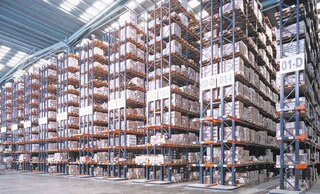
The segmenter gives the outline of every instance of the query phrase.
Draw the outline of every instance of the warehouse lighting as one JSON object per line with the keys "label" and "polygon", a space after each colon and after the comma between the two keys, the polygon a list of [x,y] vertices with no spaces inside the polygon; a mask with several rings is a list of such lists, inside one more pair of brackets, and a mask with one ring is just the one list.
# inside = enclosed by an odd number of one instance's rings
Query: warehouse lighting
{"label": "warehouse lighting", "polygon": [[86,13],[82,13],[79,17],[80,17],[80,20],[84,22],[88,22],[92,17]]}
{"label": "warehouse lighting", "polygon": [[0,52],[3,53],[7,53],[12,49],[10,48],[5,46],[1,46],[0,48]]}
{"label": "warehouse lighting", "polygon": [[1,64],[0,65],[0,70],[4,69],[5,65]]}
{"label": "warehouse lighting", "polygon": [[91,5],[93,6],[93,7],[101,11],[104,9],[105,9],[106,5],[107,4],[105,4],[101,1],[97,1]]}
{"label": "warehouse lighting", "polygon": [[140,4],[146,1],[144,0],[133,0],[135,1],[139,4]]}
{"label": "warehouse lighting", "polygon": [[69,12],[73,9],[73,5],[67,2],[62,2],[64,3],[60,4],[60,6],[64,12]]}
{"label": "warehouse lighting", "polygon": [[93,16],[97,15],[98,14],[98,10],[93,7],[89,7],[86,11],[87,13]]}
{"label": "warehouse lighting", "polygon": [[78,0],[68,0],[66,1],[75,6],[76,6],[81,2]]}
{"label": "warehouse lighting", "polygon": [[192,0],[188,3],[189,7],[191,7],[193,9],[201,4],[200,3],[198,0]]}

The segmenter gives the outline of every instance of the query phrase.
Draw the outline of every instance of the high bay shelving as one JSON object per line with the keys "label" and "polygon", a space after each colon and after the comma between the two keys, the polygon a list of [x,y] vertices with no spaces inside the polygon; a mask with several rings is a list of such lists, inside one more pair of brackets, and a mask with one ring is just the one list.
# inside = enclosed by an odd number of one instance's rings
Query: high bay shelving
{"label": "high bay shelving", "polygon": [[[187,1],[173,0],[163,0],[139,14],[129,11],[117,20],[117,24],[99,36],[92,36],[49,60],[43,66],[30,69],[22,78],[23,82],[16,80],[7,82],[1,89],[1,143],[4,147],[0,159],[6,161],[9,168],[83,177],[95,176],[112,180],[139,179],[138,183],[168,183],[200,179],[199,183],[190,187],[232,189],[272,177],[280,172],[279,189],[303,190],[309,188],[316,179],[316,168],[319,163],[319,86],[319,79],[313,75],[318,73],[318,38],[315,33],[317,25],[314,19],[315,1],[292,1],[287,5],[280,1],[279,11],[275,16],[278,26],[262,13],[259,1],[253,0],[219,1],[200,0],[200,12],[198,16],[188,8]],[[306,69],[292,73],[287,73],[280,78],[278,59],[286,58],[288,53],[304,53]],[[310,158],[307,162],[303,162],[301,157]],[[21,101],[22,93],[25,100]]]}

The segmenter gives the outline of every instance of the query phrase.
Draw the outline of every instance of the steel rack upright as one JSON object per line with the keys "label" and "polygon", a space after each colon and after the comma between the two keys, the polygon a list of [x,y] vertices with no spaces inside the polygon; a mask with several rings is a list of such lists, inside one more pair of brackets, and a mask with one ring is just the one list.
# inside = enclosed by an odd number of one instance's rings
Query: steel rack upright
{"label": "steel rack upright", "polygon": [[144,170],[141,166],[137,166],[134,161],[134,156],[138,154],[142,154],[144,150],[144,146],[143,148],[145,132],[138,127],[145,125],[145,88],[144,83],[146,74],[145,71],[145,55],[146,47],[144,38],[146,34],[143,28],[137,25],[142,18],[133,12],[129,11],[119,17],[118,25],[115,29],[111,30],[107,33],[107,37],[109,45],[109,54],[108,65],[109,71],[108,76],[109,90],[108,131],[108,158],[107,175],[111,178],[118,180],[140,178],[144,177]]}
{"label": "steel rack upright", "polygon": [[26,142],[25,147],[26,153],[30,154],[31,164],[30,170],[37,172],[45,172],[46,167],[45,160],[39,153],[39,142],[40,144],[39,135],[38,124],[39,112],[38,108],[39,104],[39,89],[40,85],[39,76],[39,68],[35,67],[31,67],[23,76],[24,84],[24,98],[25,96],[24,105],[24,117],[23,124],[25,135],[25,140]]}
{"label": "steel rack upright", "polygon": [[[218,184],[221,189],[234,189],[243,184],[239,182],[240,172],[253,172],[266,178],[268,172],[273,172],[274,156],[278,149],[275,136],[276,118],[274,105],[277,101],[277,92],[274,86],[276,63],[273,59],[275,52],[275,46],[273,42],[274,35],[272,33],[270,23],[264,22],[268,19],[261,14],[258,1],[244,1],[200,1],[200,119],[194,120],[200,122],[200,135],[199,139],[200,149],[200,184],[190,185],[190,187],[214,189]],[[260,156],[265,159],[250,161],[249,156],[258,158]],[[254,181],[260,181],[258,176]]]}
{"label": "steel rack upright", "polygon": [[80,83],[79,87],[80,95],[79,120],[79,132],[76,136],[79,140],[79,174],[83,176],[103,176],[102,168],[98,166],[98,162],[94,161],[94,158],[97,157],[97,152],[103,151],[104,147],[101,147],[102,142],[106,142],[107,137],[104,133],[107,129],[108,124],[107,119],[108,107],[107,103],[108,99],[108,83],[107,77],[108,71],[106,53],[107,55],[107,45],[104,40],[105,36],[103,34],[98,38],[92,35],[90,39],[84,39],[81,44],[79,64],[80,76]]}
{"label": "steel rack upright", "polygon": [[[200,54],[197,42],[199,38],[196,34],[198,33],[199,22],[192,13],[189,12],[187,5],[175,0],[168,1],[162,1],[156,4],[148,11],[147,24],[147,34],[146,39],[147,43],[146,64],[147,80],[146,111],[147,123],[143,128],[146,132],[145,153],[141,158],[136,157],[136,163],[141,163],[145,168],[145,182],[160,183],[168,183],[187,180],[191,178],[190,174],[198,171],[192,164],[198,162],[196,157],[199,146],[192,143],[198,140],[198,134],[199,128],[196,123],[190,122],[193,118],[199,117],[198,87],[199,69],[198,63]],[[199,179],[198,175],[191,179]],[[193,162],[191,156],[196,159]]]}
{"label": "steel rack upright", "polygon": [[39,117],[38,121],[39,127],[39,136],[40,140],[39,145],[40,152],[39,155],[46,163],[46,167],[45,172],[48,173],[61,172],[65,173],[65,169],[59,165],[59,161],[53,160],[49,156],[58,151],[58,145],[49,148],[49,144],[59,144],[55,143],[57,136],[57,124],[56,120],[57,112],[56,98],[57,82],[57,57],[52,57],[45,61],[43,65],[39,69],[39,78],[40,82],[39,95]]}
{"label": "steel rack upright", "polygon": [[24,170],[30,170],[30,154],[27,154],[25,149],[26,145],[25,137],[25,133],[22,122],[24,118],[23,111],[24,113],[24,86],[23,79],[20,77],[15,79],[13,83],[13,89],[12,110],[12,124],[11,126],[13,134],[14,141],[16,145],[16,150],[19,157],[17,160],[19,168],[19,169]]}
{"label": "steel rack upright", "polygon": [[60,164],[61,172],[71,175],[78,175],[78,170],[76,162],[78,157],[79,147],[77,139],[74,135],[78,134],[79,130],[79,80],[80,76],[79,71],[79,65],[78,67],[79,60],[78,53],[74,54],[69,53],[68,49],[66,53],[62,53],[58,55],[57,78],[58,82],[57,83],[57,137],[55,142],[57,142],[58,150],[61,153],[66,153],[67,161],[61,161]]}
{"label": "steel rack upright", "polygon": [[[277,109],[280,119],[277,129],[277,138],[280,142],[280,155],[277,156],[277,167],[280,171],[279,182],[279,190],[294,190],[298,193],[303,192],[311,187],[317,179],[318,174],[320,144],[319,137],[320,133],[319,128],[319,84],[319,78],[315,76],[318,72],[319,52],[319,38],[316,32],[318,28],[316,19],[317,11],[317,1],[299,1],[299,0],[288,2],[280,0],[279,8],[279,12],[275,14],[276,18],[279,23],[278,42],[279,43],[278,52],[280,60],[280,68],[277,79],[277,83],[280,90],[280,100]],[[284,191],[273,190],[269,193],[278,193]]]}
{"label": "steel rack upright", "polygon": [[1,92],[1,102],[2,106],[1,107],[1,132],[3,136],[5,148],[4,152],[5,156],[5,161],[7,165],[7,168],[12,169],[17,169],[17,158],[15,142],[14,143],[13,134],[11,129],[12,115],[12,93],[13,89],[11,80],[9,83],[9,81],[2,85]]}

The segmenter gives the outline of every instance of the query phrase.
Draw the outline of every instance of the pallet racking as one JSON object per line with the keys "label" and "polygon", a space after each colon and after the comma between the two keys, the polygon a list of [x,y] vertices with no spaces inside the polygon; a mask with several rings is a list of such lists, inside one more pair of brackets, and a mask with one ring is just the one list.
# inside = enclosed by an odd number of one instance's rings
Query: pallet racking
{"label": "pallet racking", "polygon": [[141,145],[144,145],[144,131],[138,128],[138,126],[143,126],[145,122],[145,89],[144,85],[145,75],[145,42],[143,39],[145,35],[144,29],[138,26],[138,16],[134,13],[130,11],[120,16],[117,28],[110,30],[107,34],[107,38],[109,46],[108,55],[108,66],[109,70],[108,77],[108,92],[109,98],[108,105],[108,148],[108,165],[107,169],[108,175],[111,179],[121,180],[129,178],[141,178],[141,175],[144,175],[142,167],[135,164],[134,159],[134,154],[142,154],[144,149]]}
{"label": "pallet racking", "polygon": [[12,120],[11,127],[13,135],[14,142],[16,143],[16,154],[18,157],[16,163],[17,161],[17,168],[23,170],[29,170],[30,168],[30,155],[26,153],[25,136],[25,134],[22,121],[23,121],[24,117],[23,111],[24,109],[24,86],[23,79],[20,77],[15,79],[13,82],[13,88],[12,109]]}
{"label": "pallet racking", "polygon": [[86,39],[82,41],[79,61],[80,77],[80,82],[79,89],[80,93],[79,126],[79,133],[77,136],[79,139],[79,174],[90,176],[98,175],[102,176],[104,172],[98,172],[100,168],[97,168],[98,162],[93,160],[101,148],[103,149],[104,147],[99,147],[99,142],[104,141],[107,137],[104,133],[107,129],[108,124],[107,119],[108,108],[107,104],[108,98],[108,81],[107,79],[108,69],[106,56],[107,52],[107,45],[104,40],[105,36],[103,34],[100,40],[94,36],[91,36],[91,39]]}
{"label": "pallet racking", "polygon": [[71,54],[68,49],[66,53],[62,53],[58,55],[57,66],[57,133],[57,138],[55,138],[53,142],[56,142],[58,151],[57,153],[61,153],[62,158],[58,157],[59,154],[57,154],[57,161],[55,155],[51,156],[55,162],[54,162],[60,169],[59,173],[65,173],[69,175],[74,175],[78,174],[78,170],[76,165],[72,165],[77,159],[77,154],[79,151],[79,147],[77,139],[74,135],[79,133],[79,80],[80,78],[78,62],[79,62],[79,58],[78,54]]}
{"label": "pallet racking", "polygon": [[146,95],[146,125],[142,128],[146,131],[145,154],[136,157],[136,162],[145,166],[145,178],[144,183],[168,183],[189,180],[192,173],[195,180],[198,178],[195,167],[190,165],[198,161],[191,161],[191,157],[196,160],[198,145],[193,145],[192,142],[197,140],[198,133],[197,124],[189,122],[194,118],[199,117],[199,104],[197,96],[198,79],[199,69],[197,65],[199,58],[199,51],[196,36],[198,21],[188,10],[186,2],[182,3],[176,0],[171,0],[167,1],[161,1],[148,11],[146,40],[147,44],[146,55],[146,85],[148,83]]}
{"label": "pallet racking", "polygon": [[45,171],[46,166],[44,162],[45,162],[45,158],[42,158],[39,152],[39,132],[38,127],[39,109],[38,111],[39,103],[39,89],[40,85],[39,78],[39,67],[31,67],[23,77],[24,83],[24,98],[25,96],[24,105],[24,117],[23,124],[25,136],[25,154],[30,154],[31,164],[29,170],[41,171]]}
{"label": "pallet racking", "polygon": [[[39,127],[39,159],[45,164],[43,171],[47,173],[58,172],[62,172],[66,171],[59,165],[58,161],[53,161],[48,157],[58,149],[58,142],[54,143],[55,138],[57,138],[57,124],[56,120],[57,112],[56,100],[57,87],[56,85],[57,81],[57,57],[53,57],[43,63],[43,65],[39,68],[39,79],[40,83],[39,92],[39,117],[38,121]],[[50,146],[51,143],[54,146]]]}
{"label": "pallet racking", "polygon": [[262,15],[257,1],[222,1],[218,2],[200,1],[200,82],[200,120],[200,136],[199,140],[200,148],[200,185],[189,185],[193,187],[209,187],[215,189],[211,186],[220,185],[218,189],[234,189],[239,186],[266,179],[267,173],[272,175],[274,162],[273,156],[277,149],[275,138],[276,117],[274,105],[277,101],[277,92],[274,85],[275,77],[276,63],[274,59],[275,53],[274,35],[271,30],[270,22]]}
{"label": "pallet racking", "polygon": [[[275,15],[279,24],[279,32],[278,41],[279,43],[278,52],[280,60],[280,69],[278,77],[278,86],[280,90],[280,100],[277,109],[280,120],[277,130],[277,138],[280,142],[280,155],[277,156],[277,167],[280,171],[279,186],[280,190],[285,190],[304,191],[311,187],[317,179],[319,160],[320,143],[319,138],[319,109],[317,105],[319,102],[319,78],[314,76],[314,71],[318,68],[319,38],[316,32],[318,27],[316,19],[317,5],[316,1],[301,1],[297,0],[289,3],[280,0],[279,11]],[[269,193],[277,193],[279,190],[274,190]],[[295,65],[291,66],[292,61]]]}
{"label": "pallet racking", "polygon": [[3,143],[5,147],[4,154],[4,159],[7,164],[7,168],[12,169],[17,169],[17,154],[15,153],[16,149],[16,145],[14,141],[13,134],[11,129],[12,115],[12,90],[13,90],[11,81],[7,81],[2,87],[1,90],[1,103],[5,106],[1,106],[1,131],[2,135]]}

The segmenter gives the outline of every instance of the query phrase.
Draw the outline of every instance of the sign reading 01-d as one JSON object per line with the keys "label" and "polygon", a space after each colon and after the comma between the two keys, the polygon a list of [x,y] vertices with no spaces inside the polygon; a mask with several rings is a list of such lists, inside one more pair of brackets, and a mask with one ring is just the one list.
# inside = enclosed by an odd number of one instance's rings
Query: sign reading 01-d
{"label": "sign reading 01-d", "polygon": [[304,53],[300,53],[302,54],[298,54],[287,57],[280,59],[280,74],[288,73],[297,71],[302,70],[305,68]]}

